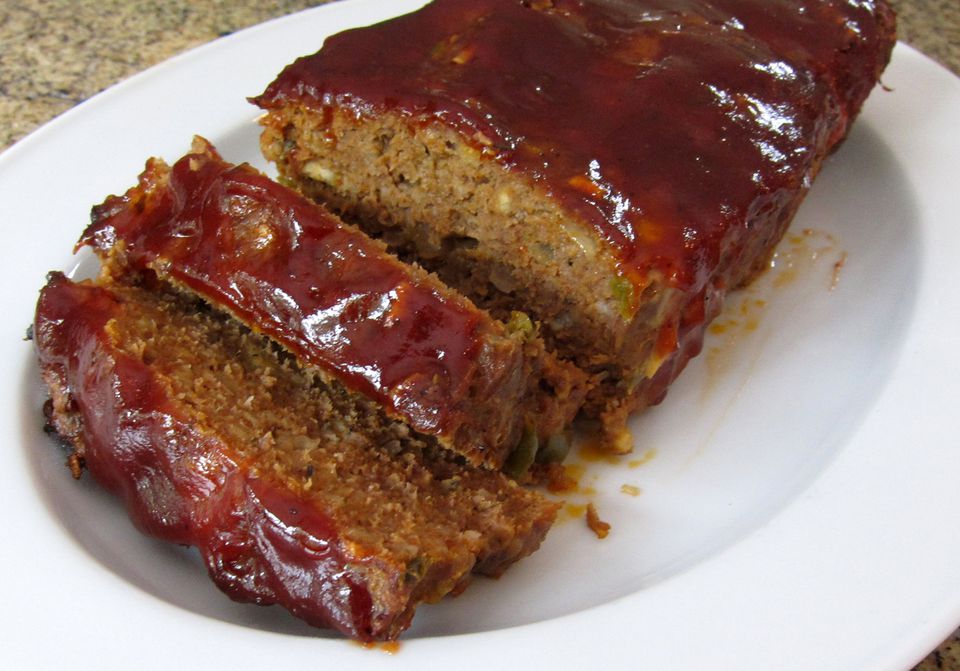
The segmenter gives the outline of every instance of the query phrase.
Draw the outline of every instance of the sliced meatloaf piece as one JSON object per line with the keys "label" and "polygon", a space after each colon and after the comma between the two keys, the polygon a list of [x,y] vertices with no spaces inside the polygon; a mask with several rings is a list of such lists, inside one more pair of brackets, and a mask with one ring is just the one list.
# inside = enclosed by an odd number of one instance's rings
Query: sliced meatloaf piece
{"label": "sliced meatloaf piece", "polygon": [[725,294],[762,270],[826,157],[842,139],[889,58],[895,39],[894,15],[885,0],[437,0],[411,15],[329,37],[319,52],[292,62],[254,102],[264,109],[261,150],[300,191],[330,205],[501,317],[520,309],[540,322],[547,345],[594,377],[585,412],[602,419],[611,443],[625,442],[622,428],[629,411],[659,401],[688,359],[699,351],[706,324],[719,312]]}
{"label": "sliced meatloaf piece", "polygon": [[337,383],[320,381],[274,344],[200,302],[146,277],[145,287],[73,282],[54,273],[39,299],[34,330],[43,375],[52,395],[51,425],[75,448],[74,462],[83,464],[101,484],[121,497],[137,527],[152,536],[198,547],[214,582],[234,600],[281,605],[313,625],[333,627],[358,640],[394,639],[408,626],[418,602],[431,602],[466,588],[472,572],[496,576],[539,545],[556,515],[557,506],[495,471],[464,465],[430,438],[419,437],[368,400]]}
{"label": "sliced meatloaf piece", "polygon": [[336,380],[382,405],[388,414],[476,463],[499,469],[514,450],[562,433],[576,413],[586,393],[585,374],[546,351],[527,316],[515,312],[504,325],[418,267],[403,264],[377,243],[325,210],[247,166],[226,163],[210,144],[198,137],[191,152],[169,167],[157,158],[149,161],[138,185],[96,207],[80,243],[92,246],[115,275],[146,268],[224,309],[256,331],[265,334],[329,380]]}

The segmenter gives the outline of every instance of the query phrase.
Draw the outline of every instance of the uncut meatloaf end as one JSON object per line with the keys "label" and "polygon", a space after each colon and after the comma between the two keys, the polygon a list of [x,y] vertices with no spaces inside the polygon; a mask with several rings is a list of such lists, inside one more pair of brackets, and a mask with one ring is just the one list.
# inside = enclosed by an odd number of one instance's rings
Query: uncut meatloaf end
{"label": "uncut meatloaf end", "polygon": [[136,526],[148,535],[198,548],[213,580],[233,600],[280,605],[314,626],[332,627],[358,640],[392,640],[408,627],[418,602],[431,602],[466,588],[473,572],[497,576],[516,560],[536,550],[556,515],[557,506],[495,471],[462,465],[431,439],[419,438],[372,403],[336,384],[320,383],[274,344],[200,302],[154,280],[142,286],[74,282],[54,273],[39,298],[34,330],[42,372],[52,397],[51,423],[98,482],[121,498]]}
{"label": "uncut meatloaf end", "polygon": [[475,463],[499,469],[516,448],[562,434],[582,404],[586,391],[586,375],[547,352],[528,317],[516,311],[500,322],[420,268],[399,262],[385,247],[317,205],[245,165],[227,164],[206,140],[196,138],[192,151],[171,166],[152,158],[136,186],[92,209],[92,221],[80,241],[94,248],[110,272],[120,275],[147,269],[227,311],[253,329],[267,335],[321,375],[337,381],[383,405],[389,414]]}
{"label": "uncut meatloaf end", "polygon": [[300,192],[327,204],[499,316],[520,309],[538,321],[549,347],[593,377],[584,413],[602,419],[610,444],[625,444],[624,423],[630,411],[660,401],[689,358],[699,352],[707,323],[720,311],[725,295],[763,269],[828,154],[841,142],[888,60],[895,40],[895,16],[886,1],[672,0],[438,0],[409,15],[329,37],[319,52],[292,62],[254,102],[263,109],[261,151]]}

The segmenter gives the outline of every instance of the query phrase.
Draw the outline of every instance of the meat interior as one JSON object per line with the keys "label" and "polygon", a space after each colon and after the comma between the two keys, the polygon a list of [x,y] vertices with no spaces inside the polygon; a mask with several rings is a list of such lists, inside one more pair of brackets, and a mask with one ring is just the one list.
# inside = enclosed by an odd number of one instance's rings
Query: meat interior
{"label": "meat interior", "polygon": [[126,299],[123,319],[115,319],[108,327],[116,347],[150,365],[169,387],[171,395],[189,409],[199,429],[220,436],[254,472],[268,473],[335,521],[342,538],[421,572],[432,562],[448,562],[467,570],[477,560],[476,570],[497,574],[505,568],[505,557],[517,558],[514,545],[523,543],[532,526],[541,524],[553,505],[505,480],[500,474],[464,466],[429,439],[416,435],[401,423],[387,419],[376,406],[336,385],[325,385],[266,340],[200,302],[170,291],[149,291],[128,287],[121,290]]}

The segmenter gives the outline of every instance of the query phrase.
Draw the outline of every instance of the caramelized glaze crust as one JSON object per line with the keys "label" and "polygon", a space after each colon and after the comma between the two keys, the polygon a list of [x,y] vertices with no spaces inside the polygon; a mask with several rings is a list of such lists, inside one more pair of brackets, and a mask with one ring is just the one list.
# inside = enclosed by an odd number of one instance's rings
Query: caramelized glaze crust
{"label": "caramelized glaze crust", "polygon": [[[631,411],[658,402],[689,359],[700,350],[706,325],[720,310],[727,292],[748,281],[764,267],[829,153],[839,144],[888,61],[895,41],[895,16],[885,0],[436,0],[413,14],[330,37],[319,52],[291,63],[254,102],[264,108],[262,149],[304,193],[328,201],[402,249],[411,248],[422,263],[486,308],[524,310],[541,322],[546,339],[561,355],[595,376],[583,412],[602,420],[607,435],[625,445],[624,422]],[[480,241],[453,259],[427,257],[432,241],[423,231]],[[448,213],[434,206],[444,191],[486,193],[483,186],[496,182],[502,202],[482,197],[451,202]],[[479,182],[436,187],[436,174],[467,174],[474,166]],[[369,179],[357,178],[342,167],[362,165],[372,163]],[[388,181],[382,192],[369,186],[375,180]],[[378,138],[390,139],[389,153],[377,145]]]}
{"label": "caramelized glaze crust", "polygon": [[317,383],[262,337],[168,289],[73,283],[57,272],[41,292],[33,331],[41,368],[52,397],[50,419],[55,430],[74,447],[73,463],[82,463],[102,486],[120,497],[137,527],[150,536],[198,548],[213,581],[234,600],[281,605],[314,626],[332,627],[353,638],[364,640],[394,639],[409,625],[417,605],[466,588],[473,572],[497,576],[518,559],[536,550],[555,517],[557,506],[494,471],[460,465],[443,450],[384,418],[373,405],[339,389]]}
{"label": "caramelized glaze crust", "polygon": [[540,386],[544,352],[524,336],[511,337],[505,327],[419,269],[408,267],[385,252],[384,247],[318,206],[245,165],[229,165],[205,141],[198,139],[193,151],[170,167],[151,159],[137,186],[93,209],[92,222],[78,243],[89,245],[121,267],[148,268],[193,291],[284,346],[301,360],[383,405],[393,415],[423,433],[439,437],[444,444],[476,463],[498,468],[518,442],[527,424],[538,428],[542,437],[561,432],[576,412],[583,394],[575,389],[583,377],[571,366],[555,366],[554,384]]}
{"label": "caramelized glaze crust", "polygon": [[696,293],[752,227],[765,227],[808,186],[824,155],[841,137],[888,60],[893,43],[893,13],[882,0],[715,0],[440,0],[415,13],[373,27],[344,32],[327,40],[322,51],[291,64],[255,102],[268,110],[292,103],[319,109],[334,106],[367,115],[383,109],[399,109],[415,123],[441,121],[457,128],[497,161],[536,180],[594,228],[618,258],[621,273],[642,287],[652,268],[661,271],[670,284]]}
{"label": "caramelized glaze crust", "polygon": [[[329,612],[300,613],[317,626],[334,626],[354,637],[371,638],[371,599],[368,586],[356,582],[343,570],[346,560],[330,520],[315,512],[296,513],[295,496],[258,477],[214,436],[206,435],[178,410],[161,382],[140,362],[113,349],[105,328],[121,311],[120,299],[105,289],[71,284],[63,275],[54,275],[39,299],[34,333],[44,376],[53,395],[54,420],[61,435],[70,442],[100,484],[123,499],[136,526],[144,532],[167,541],[199,547],[217,583],[235,598],[273,604],[288,587],[298,589],[295,581],[285,586],[277,579],[286,565],[293,566],[294,546],[301,546],[299,563],[304,571],[298,593],[286,595],[305,606],[310,598],[329,605]],[[310,544],[328,551],[310,556],[306,551]],[[260,542],[267,560],[251,550]],[[271,556],[277,565],[269,566]]]}

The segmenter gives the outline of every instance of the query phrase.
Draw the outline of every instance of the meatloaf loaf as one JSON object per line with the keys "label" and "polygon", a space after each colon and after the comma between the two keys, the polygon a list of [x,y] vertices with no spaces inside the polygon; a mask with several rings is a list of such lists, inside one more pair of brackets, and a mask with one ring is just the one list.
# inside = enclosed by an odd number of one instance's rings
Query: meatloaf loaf
{"label": "meatloaf loaf", "polygon": [[885,0],[437,0],[411,15],[329,37],[319,52],[294,61],[254,102],[264,110],[261,148],[301,192],[329,204],[501,317],[519,309],[537,319],[549,346],[593,377],[585,412],[602,420],[610,443],[624,446],[624,422],[630,411],[659,401],[688,359],[699,351],[706,323],[719,312],[725,293],[750,280],[765,265],[827,155],[843,138],[889,58],[895,39],[895,16]]}
{"label": "meatloaf loaf", "polygon": [[90,245],[100,254],[108,271],[120,274],[146,268],[224,309],[256,331],[270,337],[328,380],[337,380],[383,406],[389,414],[478,464],[498,469],[519,446],[521,461],[529,462],[530,445],[563,433],[586,394],[585,374],[547,352],[526,315],[514,313],[501,323],[418,267],[405,265],[386,252],[383,246],[320,207],[245,165],[235,166],[224,161],[207,141],[197,138],[192,151],[170,167],[158,159],[150,160],[137,186],[95,208],[80,243]]}
{"label": "meatloaf loaf", "polygon": [[145,273],[139,286],[100,282],[75,283],[54,273],[40,295],[34,329],[43,375],[52,393],[51,425],[74,446],[74,463],[83,463],[100,483],[121,496],[136,524],[147,533],[170,541],[197,546],[213,579],[231,598],[263,604],[278,603],[313,625],[330,626],[360,640],[393,639],[409,625],[417,604],[464,590],[474,572],[498,576],[509,564],[536,549],[554,518],[557,506],[493,470],[463,465],[432,439],[420,437],[399,422],[389,419],[377,405],[337,384],[320,382],[275,345],[193,297],[176,292]]}

